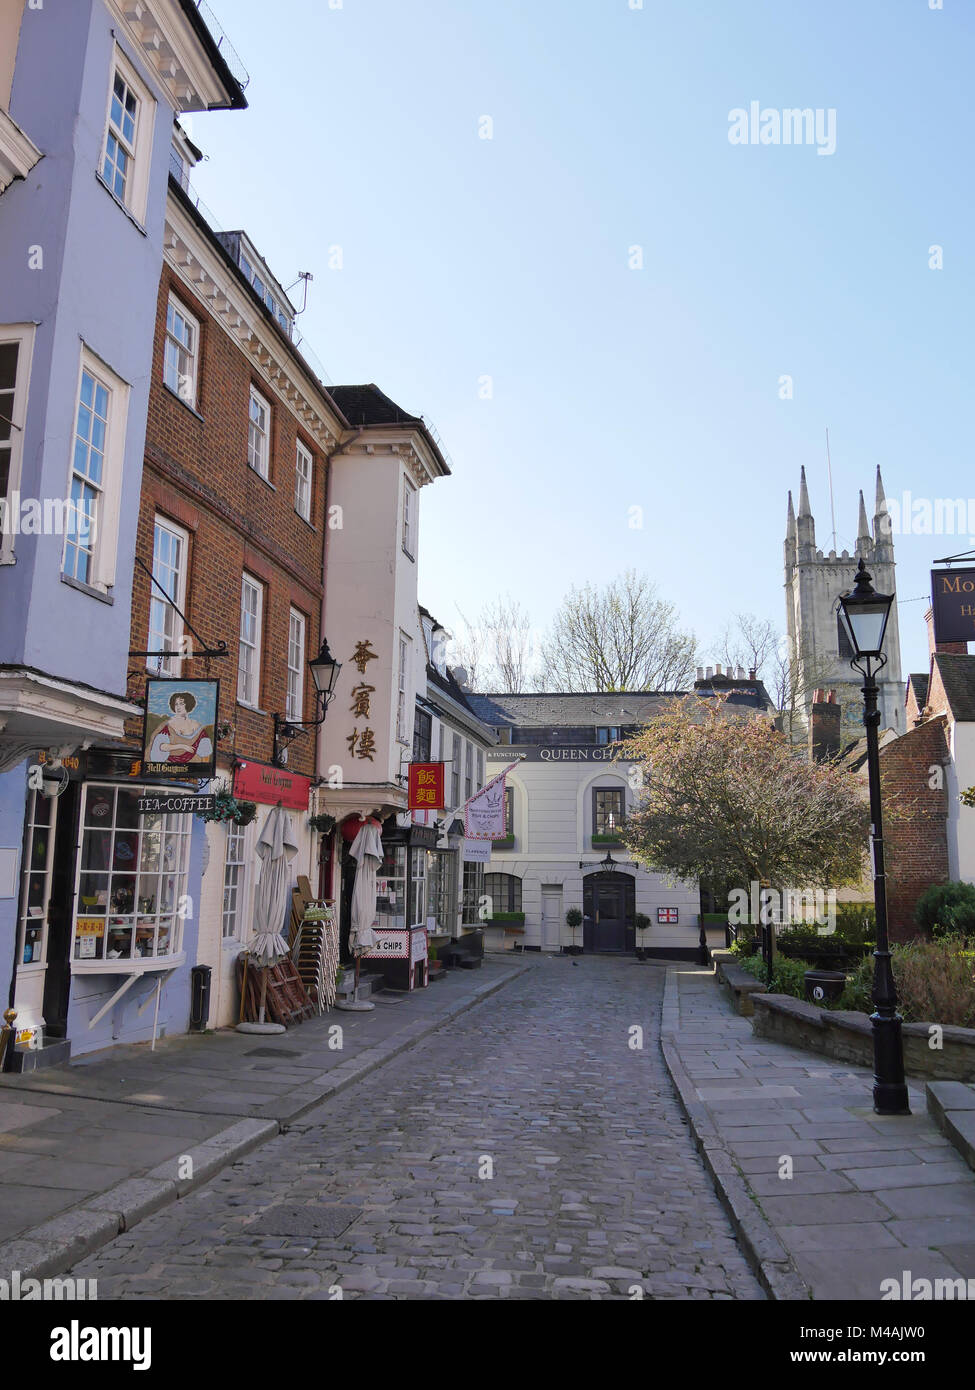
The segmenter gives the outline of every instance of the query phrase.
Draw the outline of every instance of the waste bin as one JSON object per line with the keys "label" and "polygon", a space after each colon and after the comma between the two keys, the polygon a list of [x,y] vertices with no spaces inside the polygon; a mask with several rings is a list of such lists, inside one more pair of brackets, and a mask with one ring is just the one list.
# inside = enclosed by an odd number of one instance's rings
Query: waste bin
{"label": "waste bin", "polygon": [[846,984],[845,972],[822,969],[814,969],[804,972],[805,992],[807,1000],[819,1004],[827,1001],[834,1002],[841,996]]}
{"label": "waste bin", "polygon": [[206,965],[195,965],[191,971],[191,998],[190,1031],[201,1033],[205,1031],[209,1015],[212,967]]}

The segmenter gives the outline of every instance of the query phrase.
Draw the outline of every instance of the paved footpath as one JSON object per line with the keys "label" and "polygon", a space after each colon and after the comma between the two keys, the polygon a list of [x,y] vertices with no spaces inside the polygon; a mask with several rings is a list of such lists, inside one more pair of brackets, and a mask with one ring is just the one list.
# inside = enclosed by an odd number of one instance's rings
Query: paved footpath
{"label": "paved footpath", "polygon": [[816,1299],[879,1300],[884,1278],[946,1279],[975,1278],[975,1175],[926,1114],[924,1087],[910,1084],[910,1117],[880,1117],[872,1112],[872,1074],[865,1069],[753,1036],[750,1020],[737,1015],[721,993],[711,973],[689,966],[668,971],[663,1024],[664,1052],[696,1136],[742,1236],[761,1263],[764,1280],[777,1297],[802,1297],[795,1270]]}
{"label": "paved footpath", "polygon": [[74,1276],[98,1279],[98,1298],[281,1298],[450,1299],[760,1299],[766,1296],[748,1266],[683,1117],[658,1045],[665,970],[633,961],[541,957],[503,990],[316,1109],[175,1205],[150,1217],[74,1267]]}

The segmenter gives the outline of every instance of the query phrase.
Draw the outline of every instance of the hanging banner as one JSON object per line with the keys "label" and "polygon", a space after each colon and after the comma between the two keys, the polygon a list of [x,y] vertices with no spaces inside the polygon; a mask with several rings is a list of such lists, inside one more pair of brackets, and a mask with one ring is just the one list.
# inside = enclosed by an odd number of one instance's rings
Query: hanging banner
{"label": "hanging banner", "polygon": [[153,780],[179,780],[210,779],[215,775],[216,741],[214,733],[219,697],[219,680],[153,679],[147,681],[144,726],[142,775]]}
{"label": "hanging banner", "polygon": [[506,834],[505,819],[505,774],[518,764],[513,761],[465,803],[465,835],[468,840],[490,840],[504,838]]}
{"label": "hanging banner", "polygon": [[975,568],[936,570],[931,572],[932,605],[935,636],[937,642],[962,642],[975,641]]}
{"label": "hanging banner", "polygon": [[491,859],[491,852],[492,846],[490,840],[479,840],[465,839],[463,853],[463,862],[468,863],[489,863]]}
{"label": "hanging banner", "polygon": [[408,805],[410,810],[440,810],[445,808],[444,789],[445,783],[443,763],[414,763],[409,764]]}

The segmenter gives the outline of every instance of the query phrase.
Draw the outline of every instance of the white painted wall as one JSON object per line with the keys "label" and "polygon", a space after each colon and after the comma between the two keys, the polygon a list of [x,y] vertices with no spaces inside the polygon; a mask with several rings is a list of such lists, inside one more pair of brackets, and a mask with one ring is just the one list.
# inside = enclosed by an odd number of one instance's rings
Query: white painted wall
{"label": "white painted wall", "polygon": [[[513,816],[515,845],[511,851],[494,850],[485,873],[511,873],[522,879],[522,904],[525,915],[524,937],[506,936],[500,927],[486,930],[486,945],[494,949],[510,949],[518,941],[527,946],[542,945],[542,885],[559,885],[562,889],[561,946],[573,945],[573,934],[564,922],[564,913],[574,906],[583,909],[583,872],[579,867],[580,861],[595,865],[605,856],[606,846],[591,847],[592,821],[592,789],[600,787],[623,787],[628,814],[635,798],[621,771],[606,764],[566,761],[521,761],[506,781],[515,791]],[[697,884],[683,884],[635,867],[635,910],[649,915],[652,925],[646,935],[645,949],[694,947],[698,941],[700,901]],[[518,747],[493,749],[486,775],[488,779],[503,768],[505,758],[517,756]],[[657,907],[677,907],[680,919],[676,927],[656,923]],[[624,850],[612,850],[614,860],[627,866],[634,863]],[[582,928],[575,933],[575,943],[582,945]],[[633,867],[617,871],[634,875]]]}
{"label": "white painted wall", "polygon": [[951,762],[947,770],[947,788],[949,808],[947,826],[950,877],[975,883],[975,808],[963,806],[959,800],[959,792],[975,785],[975,724],[954,722],[951,729]]}

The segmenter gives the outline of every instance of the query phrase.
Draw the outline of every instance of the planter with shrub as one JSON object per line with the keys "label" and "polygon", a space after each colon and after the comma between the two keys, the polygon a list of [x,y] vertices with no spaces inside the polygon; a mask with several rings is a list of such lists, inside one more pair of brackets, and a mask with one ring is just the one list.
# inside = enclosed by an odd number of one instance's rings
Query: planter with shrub
{"label": "planter with shrub", "polygon": [[583,948],[581,944],[576,944],[576,933],[583,923],[583,915],[580,909],[574,907],[567,911],[565,917],[566,924],[571,930],[573,939],[572,944],[566,948],[566,953],[574,955],[580,954]]}
{"label": "planter with shrub", "polygon": [[634,917],[634,925],[636,936],[636,951],[637,959],[642,961],[646,959],[645,938],[644,934],[651,926],[651,918],[645,913],[636,913]]}

